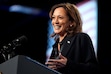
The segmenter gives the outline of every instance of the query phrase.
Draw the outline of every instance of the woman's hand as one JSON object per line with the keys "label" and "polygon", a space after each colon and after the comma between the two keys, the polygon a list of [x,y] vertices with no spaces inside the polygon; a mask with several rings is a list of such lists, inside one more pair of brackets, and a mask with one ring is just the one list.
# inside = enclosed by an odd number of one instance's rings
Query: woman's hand
{"label": "woman's hand", "polygon": [[67,62],[67,58],[60,54],[59,57],[59,59],[49,59],[45,64],[50,68],[55,70],[61,68],[65,66]]}

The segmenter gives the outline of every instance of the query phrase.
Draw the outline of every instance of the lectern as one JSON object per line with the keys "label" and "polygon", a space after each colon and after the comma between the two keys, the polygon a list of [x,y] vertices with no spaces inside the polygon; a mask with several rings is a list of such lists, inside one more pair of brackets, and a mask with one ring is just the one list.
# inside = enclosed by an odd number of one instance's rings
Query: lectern
{"label": "lectern", "polygon": [[22,55],[18,55],[0,64],[0,73],[3,74],[62,74],[57,71],[50,69],[46,66],[39,62],[34,60],[27,56]]}

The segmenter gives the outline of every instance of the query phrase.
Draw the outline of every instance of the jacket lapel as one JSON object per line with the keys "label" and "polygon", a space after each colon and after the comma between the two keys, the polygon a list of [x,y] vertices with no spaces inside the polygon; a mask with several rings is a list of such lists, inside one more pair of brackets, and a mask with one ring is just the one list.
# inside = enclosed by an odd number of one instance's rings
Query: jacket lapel
{"label": "jacket lapel", "polygon": [[63,45],[61,47],[61,51],[62,55],[66,56],[72,44],[72,40],[73,42],[72,37],[66,37],[63,41]]}

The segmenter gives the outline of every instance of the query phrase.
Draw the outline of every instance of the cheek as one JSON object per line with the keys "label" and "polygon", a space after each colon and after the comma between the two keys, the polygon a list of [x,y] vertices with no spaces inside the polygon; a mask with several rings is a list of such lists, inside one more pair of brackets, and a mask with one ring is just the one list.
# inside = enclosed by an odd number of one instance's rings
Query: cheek
{"label": "cheek", "polygon": [[69,23],[67,22],[63,22],[63,26],[66,28],[69,27]]}

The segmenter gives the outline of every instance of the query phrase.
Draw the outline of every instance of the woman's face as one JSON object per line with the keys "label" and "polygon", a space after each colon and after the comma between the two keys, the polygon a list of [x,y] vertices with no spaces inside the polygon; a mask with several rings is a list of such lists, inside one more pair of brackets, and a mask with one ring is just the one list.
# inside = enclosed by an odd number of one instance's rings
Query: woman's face
{"label": "woman's face", "polygon": [[62,7],[58,7],[60,8],[56,8],[53,13],[52,18],[52,23],[54,31],[56,34],[62,35],[66,34],[66,29],[70,23],[69,18],[66,13],[65,9]]}

